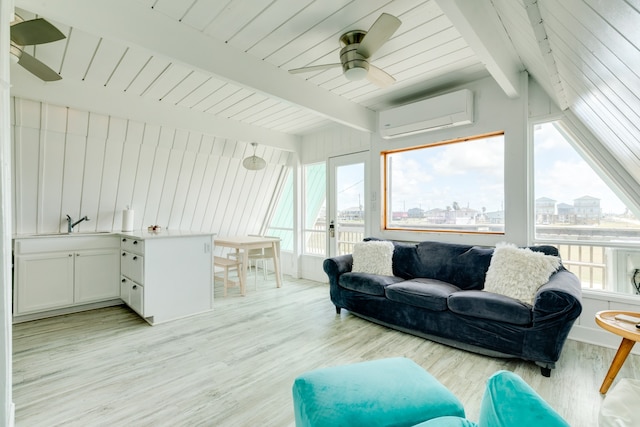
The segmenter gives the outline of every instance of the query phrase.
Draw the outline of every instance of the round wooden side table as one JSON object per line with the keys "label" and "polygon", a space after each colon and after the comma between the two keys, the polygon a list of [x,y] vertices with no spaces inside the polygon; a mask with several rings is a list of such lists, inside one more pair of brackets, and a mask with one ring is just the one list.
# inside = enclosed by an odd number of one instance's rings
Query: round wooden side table
{"label": "round wooden side table", "polygon": [[598,325],[606,330],[622,337],[622,341],[600,388],[600,393],[605,394],[608,390],[634,345],[638,341],[640,341],[640,329],[636,328],[636,324],[627,321],[617,320],[616,316],[622,314],[638,318],[640,319],[640,313],[636,312],[613,310],[606,310],[596,313],[595,320]]}

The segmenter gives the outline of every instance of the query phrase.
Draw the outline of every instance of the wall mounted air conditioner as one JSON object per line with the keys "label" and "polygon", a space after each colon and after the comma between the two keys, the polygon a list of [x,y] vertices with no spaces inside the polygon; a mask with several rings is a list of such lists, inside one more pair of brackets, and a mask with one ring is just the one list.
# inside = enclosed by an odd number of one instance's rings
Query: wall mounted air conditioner
{"label": "wall mounted air conditioner", "polygon": [[473,123],[473,92],[465,89],[405,105],[380,112],[378,119],[380,133],[383,138],[390,139],[450,127]]}

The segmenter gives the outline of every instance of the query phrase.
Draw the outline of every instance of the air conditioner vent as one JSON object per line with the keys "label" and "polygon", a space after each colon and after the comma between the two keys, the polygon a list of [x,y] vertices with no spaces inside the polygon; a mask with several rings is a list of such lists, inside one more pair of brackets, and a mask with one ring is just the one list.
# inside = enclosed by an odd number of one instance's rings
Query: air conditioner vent
{"label": "air conditioner vent", "polygon": [[473,123],[473,92],[467,89],[462,90],[438,96],[421,101],[379,112],[379,128],[382,138],[389,139],[440,129]]}

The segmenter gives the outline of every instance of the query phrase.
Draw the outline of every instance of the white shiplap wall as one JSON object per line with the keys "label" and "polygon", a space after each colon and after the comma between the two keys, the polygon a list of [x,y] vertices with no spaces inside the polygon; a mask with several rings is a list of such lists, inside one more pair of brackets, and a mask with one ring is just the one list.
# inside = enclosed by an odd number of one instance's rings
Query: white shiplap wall
{"label": "white shiplap wall", "polygon": [[331,157],[369,150],[371,142],[371,133],[361,131],[336,124],[328,126],[309,134],[303,136],[301,148],[300,159],[302,164],[314,163],[324,161]]}
{"label": "white shiplap wall", "polygon": [[242,158],[252,154],[252,148],[248,142],[217,138],[213,136],[172,128],[22,99],[13,98],[13,151],[14,213],[13,232],[19,234],[48,233],[66,230],[66,214],[76,219],[87,214],[92,221],[80,224],[80,231],[119,231],[121,227],[121,212],[129,205],[134,211],[134,229],[140,229],[156,224],[165,228],[213,232],[222,235],[255,233],[260,231],[270,200],[294,154],[258,144],[257,154],[267,160],[267,168],[261,171],[248,171],[241,166]]}

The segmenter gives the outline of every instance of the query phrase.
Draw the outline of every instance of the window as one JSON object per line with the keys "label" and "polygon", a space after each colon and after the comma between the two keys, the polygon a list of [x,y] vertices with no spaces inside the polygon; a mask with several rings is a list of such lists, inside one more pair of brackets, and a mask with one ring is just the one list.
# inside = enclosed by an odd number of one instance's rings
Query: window
{"label": "window", "polygon": [[315,164],[309,164],[304,166],[304,199],[303,203],[304,209],[304,226],[303,237],[304,243],[303,250],[304,254],[325,255],[326,253],[326,167],[325,163],[317,163]]}
{"label": "window", "polygon": [[534,126],[534,136],[535,238],[545,240],[561,240],[611,242],[640,242],[640,221],[594,170],[575,150],[567,134],[559,122],[551,122]]}
{"label": "window", "polygon": [[640,294],[640,283],[635,272],[640,268],[640,252],[634,247],[640,240],[640,222],[630,209],[616,194],[617,189],[607,184],[598,173],[573,147],[580,147],[569,135],[560,121],[534,125],[533,158],[534,203],[533,210],[535,241],[555,245],[559,250],[564,266],[579,277],[585,289],[633,294]]}
{"label": "window", "polygon": [[280,237],[281,241],[281,250],[288,251],[293,251],[294,247],[293,245],[294,239],[293,227],[294,223],[293,218],[294,209],[293,208],[293,175],[291,168],[287,168],[287,175],[271,221],[267,230],[266,235]]}
{"label": "window", "polygon": [[382,152],[385,181],[385,216],[384,221],[386,229],[421,231],[450,231],[470,233],[504,233],[504,133],[493,134],[442,142],[413,148]]}

